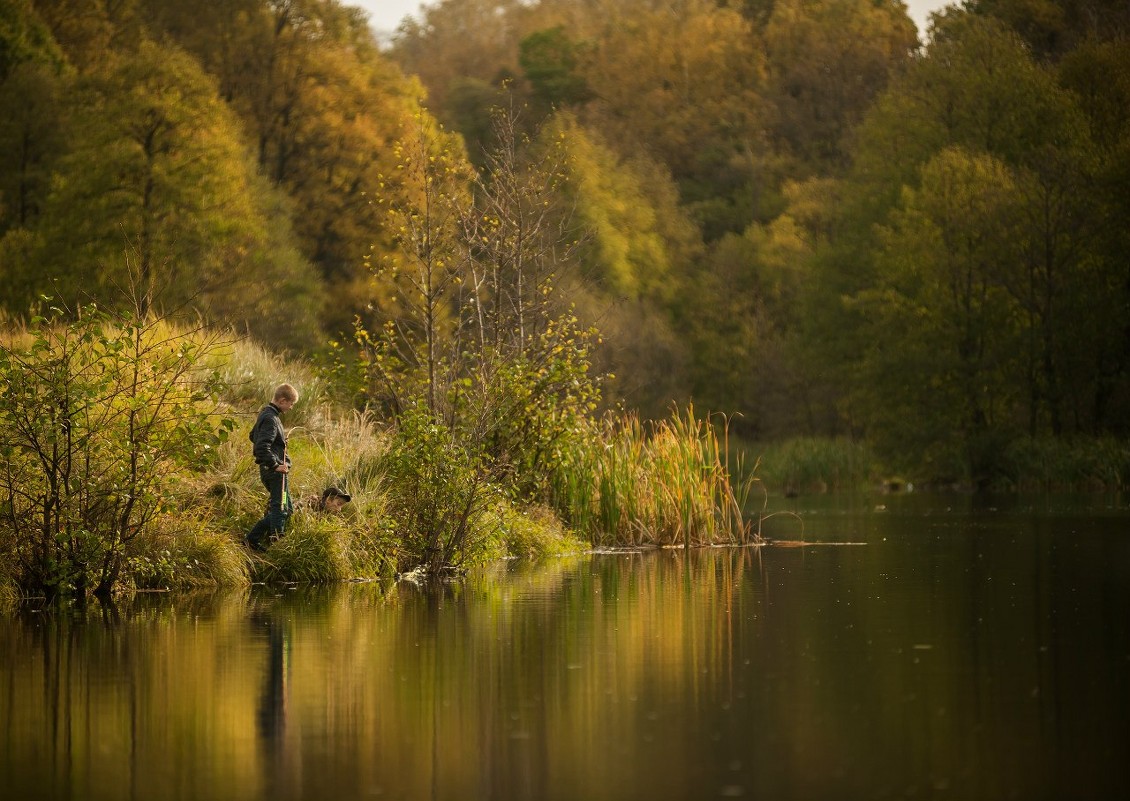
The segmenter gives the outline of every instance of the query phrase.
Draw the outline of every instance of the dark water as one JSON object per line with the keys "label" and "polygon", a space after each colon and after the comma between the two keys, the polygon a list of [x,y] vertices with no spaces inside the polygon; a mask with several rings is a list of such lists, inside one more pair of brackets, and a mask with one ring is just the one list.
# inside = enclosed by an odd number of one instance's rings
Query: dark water
{"label": "dark water", "polygon": [[142,598],[111,615],[32,612],[0,621],[0,799],[713,799],[1118,799],[1130,797],[1130,512],[1121,498],[982,500],[913,496],[786,501],[803,513],[804,526],[785,516],[766,521],[766,534],[782,539],[861,543],[580,556],[534,565],[512,563],[435,594],[409,585],[352,585],[330,591],[276,590],[223,598]]}

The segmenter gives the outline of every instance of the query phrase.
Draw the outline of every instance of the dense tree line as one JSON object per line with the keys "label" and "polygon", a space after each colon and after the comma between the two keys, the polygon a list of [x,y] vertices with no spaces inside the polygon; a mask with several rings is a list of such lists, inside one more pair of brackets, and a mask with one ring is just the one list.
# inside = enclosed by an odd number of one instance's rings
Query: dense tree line
{"label": "dense tree line", "polygon": [[203,9],[170,0],[4,0],[0,7],[0,301],[12,316],[25,313],[40,295],[84,293],[102,299],[128,283],[166,310],[183,307],[277,344],[310,352],[360,319],[370,331],[397,316],[397,228],[387,208],[409,208],[427,189],[404,182],[398,154],[425,117],[441,151],[469,161],[483,177],[467,191],[490,194],[495,108],[516,108],[518,159],[539,160],[554,145],[564,149],[545,223],[563,232],[558,292],[604,335],[595,363],[613,375],[604,397],[658,416],[675,400],[742,415],[733,424],[750,438],[845,434],[869,440],[896,466],[921,467],[938,479],[990,477],[1001,448],[1017,436],[1126,435],[1130,398],[1130,277],[1125,219],[1130,196],[1130,14],[1121,0],[976,0],[937,16],[922,42],[899,0],[440,0],[403,25],[387,50],[377,46],[361,12],[335,0],[218,0]]}
{"label": "dense tree line", "polygon": [[[566,120],[604,153],[576,182],[580,194],[639,175],[639,195],[615,191],[636,216],[593,227],[584,269],[617,289],[602,297],[613,320],[652,319],[649,325],[630,323],[613,339],[623,391],[643,405],[673,394],[743,415],[737,425],[755,437],[845,434],[869,440],[893,464],[943,479],[990,479],[1006,444],[1019,437],[1126,435],[1130,398],[1130,278],[1125,227],[1130,149],[1130,11],[1114,0],[980,0],[938,15],[921,43],[902,3],[865,0],[783,0],[739,3],[704,0],[543,0],[537,4],[444,0],[401,28],[392,56],[428,86],[435,113],[476,142],[476,105],[504,80],[519,88],[530,107]],[[639,364],[664,364],[656,398],[632,394]],[[624,263],[659,281],[625,301]],[[664,238],[658,258],[638,237],[650,227]],[[620,208],[606,196],[602,212]]]}
{"label": "dense tree line", "polygon": [[42,295],[86,296],[105,301],[135,286],[167,313],[182,307],[239,327],[279,346],[310,350],[365,310],[373,295],[365,258],[389,249],[389,239],[372,199],[381,191],[381,173],[392,171],[392,146],[416,110],[423,90],[379,53],[363,13],[336,2],[225,0],[202,7],[163,0],[6,0],[0,79],[0,151],[5,162],[0,172],[0,265],[6,274],[3,304],[17,315]]}

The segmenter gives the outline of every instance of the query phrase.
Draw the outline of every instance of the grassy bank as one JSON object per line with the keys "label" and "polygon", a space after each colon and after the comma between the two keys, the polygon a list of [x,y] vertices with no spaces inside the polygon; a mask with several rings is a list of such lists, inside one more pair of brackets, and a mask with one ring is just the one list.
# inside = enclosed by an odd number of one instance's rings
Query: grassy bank
{"label": "grassy bank", "polygon": [[[231,438],[220,446],[208,469],[185,479],[165,524],[169,531],[146,542],[134,558],[134,583],[139,587],[192,587],[202,583],[231,584],[258,582],[325,582],[386,577],[414,569],[424,558],[413,532],[405,529],[416,508],[429,505],[434,497],[405,497],[394,466],[402,463],[451,462],[458,456],[423,438],[404,441],[395,422],[334,403],[328,384],[308,364],[284,360],[243,341],[227,346],[214,363],[227,387],[222,403],[239,421]],[[256,415],[277,384],[285,380],[298,386],[302,400],[284,419],[288,432],[288,450],[294,465],[289,487],[295,506],[284,537],[271,543],[264,554],[252,554],[242,547],[241,536],[263,515],[266,495],[246,436]],[[457,555],[459,568],[513,556],[535,556],[577,550],[584,547],[544,505],[512,503],[503,493],[491,492],[491,499],[473,519],[467,549]],[[351,500],[339,514],[318,511],[315,504],[325,488],[336,485],[350,494]],[[159,555],[172,554],[152,568],[154,546]]]}
{"label": "grassy bank", "polygon": [[[41,436],[56,441],[61,424],[66,430],[73,463],[88,462],[86,477],[63,486],[40,479],[27,445],[12,438],[4,444],[18,468],[9,471],[0,532],[0,602],[51,584],[59,593],[89,593],[100,565],[117,558],[115,591],[247,586],[250,582],[321,582],[386,577],[423,567],[464,568],[510,557],[538,557],[578,551],[592,545],[666,545],[748,541],[752,530],[740,512],[754,482],[731,484],[725,430],[687,412],[650,426],[633,417],[547,417],[554,437],[547,441],[511,436],[505,448],[492,450],[490,436],[474,447],[424,409],[387,419],[334,402],[331,385],[308,364],[277,357],[244,341],[224,341],[202,332],[175,332],[163,326],[138,337],[194,354],[195,361],[168,380],[144,358],[137,359],[153,394],[122,395],[120,387],[85,386],[61,367],[55,379],[69,391],[81,384],[83,405],[108,408],[100,429],[84,417],[46,420]],[[298,386],[302,399],[285,418],[293,464],[289,488],[296,505],[285,534],[260,555],[243,548],[242,535],[262,516],[266,497],[247,437],[258,410],[283,380]],[[183,405],[174,408],[203,437],[185,439],[182,420],[170,418],[164,439],[145,440],[133,451],[99,450],[98,442],[121,439],[130,413],[183,390]],[[142,487],[150,503],[146,516],[127,519],[128,527],[96,515],[122,486],[101,479],[131,459],[151,459],[163,458]],[[74,516],[45,541],[23,523],[21,511],[46,498]],[[339,514],[317,511],[314,503],[328,486],[342,487],[353,499]],[[29,403],[5,408],[6,415],[36,416],[40,387],[27,385]],[[24,330],[8,339],[8,354],[36,355]],[[106,349],[121,332],[107,328],[96,337]],[[35,555],[46,555],[42,573],[28,572]],[[98,365],[98,350],[83,357],[82,365]],[[81,352],[83,337],[62,342]],[[61,568],[55,554],[71,558]],[[58,342],[38,350],[52,354]],[[116,506],[119,517],[134,508]]]}
{"label": "grassy bank", "polygon": [[[695,544],[749,541],[752,529],[740,512],[755,480],[751,477],[740,486],[730,483],[725,432],[696,418],[691,410],[649,427],[631,415],[594,421],[562,441],[562,452],[547,463],[553,491],[540,498],[515,499],[505,485],[479,484],[481,473],[469,467],[449,437],[433,438],[364,413],[337,409],[324,392],[311,403],[305,393],[294,411],[288,446],[295,466],[291,487],[298,506],[284,537],[257,556],[240,547],[239,538],[262,514],[265,495],[245,436],[255,412],[280,380],[306,380],[318,391],[319,381],[304,366],[269,358],[261,351],[245,344],[231,348],[222,367],[234,387],[224,403],[240,406],[240,422],[232,438],[219,447],[211,468],[185,481],[162,531],[145,541],[131,562],[133,584],[140,588],[236,585],[248,582],[325,582],[396,575],[417,568],[426,558],[418,535],[404,526],[420,521],[423,508],[457,506],[448,496],[462,497],[472,484],[479,498],[459,566],[471,566],[511,557],[536,558],[578,551],[590,546]],[[311,503],[330,485],[342,487],[353,497],[341,514],[315,512]],[[413,468],[438,462],[450,467],[442,481],[429,475],[427,495],[401,475],[407,462]]]}

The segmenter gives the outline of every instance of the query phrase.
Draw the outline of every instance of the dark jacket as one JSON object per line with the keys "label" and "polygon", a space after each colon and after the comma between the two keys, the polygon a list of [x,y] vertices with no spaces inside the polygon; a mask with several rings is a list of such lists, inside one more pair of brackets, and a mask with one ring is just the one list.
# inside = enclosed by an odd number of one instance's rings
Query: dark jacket
{"label": "dark jacket", "polygon": [[289,465],[290,461],[286,453],[286,436],[280,417],[280,409],[271,402],[261,410],[249,436],[253,446],[254,458],[261,468],[273,470],[285,462]]}

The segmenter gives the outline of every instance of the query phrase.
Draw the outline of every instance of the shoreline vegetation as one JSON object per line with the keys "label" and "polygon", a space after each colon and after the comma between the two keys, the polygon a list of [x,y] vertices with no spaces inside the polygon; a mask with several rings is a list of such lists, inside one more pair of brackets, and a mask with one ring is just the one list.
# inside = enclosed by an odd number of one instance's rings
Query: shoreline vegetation
{"label": "shoreline vegetation", "polygon": [[[556,556],[595,547],[736,544],[757,540],[756,522],[745,513],[757,481],[752,473],[739,480],[729,471],[725,421],[700,419],[691,407],[653,424],[632,415],[578,415],[556,430],[549,446],[536,438],[530,468],[515,472],[522,440],[512,437],[508,451],[492,453],[422,409],[385,417],[338,403],[325,371],[271,354],[255,344],[157,322],[123,320],[90,307],[66,316],[60,308],[0,338],[5,470],[0,480],[0,596],[7,604],[26,597],[110,597],[121,592],[239,587],[258,582],[322,583],[412,575],[438,577],[504,558]],[[299,386],[301,401],[288,416],[289,450],[295,465],[290,488],[296,507],[284,535],[259,556],[242,546],[241,536],[262,513],[262,494],[246,433],[273,386],[285,379]],[[344,486],[353,499],[340,514],[318,512],[313,501],[330,485]]]}
{"label": "shoreline vegetation", "polygon": [[[853,491],[1119,489],[1130,483],[1130,292],[1125,266],[1130,150],[1130,60],[1123,3],[1017,27],[1016,0],[945,9],[921,39],[901,3],[686,3],[673,10],[623,0],[626,27],[570,0],[514,3],[468,39],[477,0],[445,0],[382,48],[358,10],[336,1],[218,4],[207,13],[167,0],[121,3],[84,16],[72,4],[16,0],[0,32],[0,230],[0,594],[105,599],[129,590],[420,574],[441,577],[493,559],[612,547],[685,547],[756,542],[771,495]],[[301,502],[286,536],[259,558],[238,546],[264,500],[245,437],[254,415],[280,381],[299,387],[301,402],[287,417],[299,502],[334,484],[354,497],[344,514],[319,514]]]}
{"label": "shoreline vegetation", "polygon": [[[563,220],[556,191],[565,154],[552,142],[520,158],[513,115],[498,110],[489,178],[470,171],[449,137],[421,112],[413,134],[397,144],[396,182],[410,189],[398,197],[376,197],[395,236],[395,254],[367,265],[382,294],[378,319],[354,319],[352,335],[334,340],[312,359],[288,359],[186,313],[172,314],[140,251],[125,253],[126,287],[113,302],[76,305],[46,297],[0,339],[0,565],[0,581],[24,596],[108,599],[120,591],[286,581],[322,582],[410,573],[437,578],[501,557],[558,554],[593,545],[694,545],[748,542],[758,535],[746,512],[757,476],[731,473],[727,419],[697,416],[691,405],[655,423],[606,406],[601,386],[609,375],[592,364],[600,336],[575,314],[576,280],[562,266],[579,243]],[[261,513],[262,497],[245,433],[273,387],[284,381],[298,387],[301,400],[285,419],[295,471],[289,485],[298,508],[283,538],[255,557],[237,543]],[[328,486],[341,486],[353,497],[344,514],[317,514],[308,502]]]}
{"label": "shoreline vegetation", "polygon": [[[801,439],[767,445],[738,443],[721,415],[699,417],[691,406],[651,424],[630,413],[578,416],[529,469],[545,468],[537,474],[502,469],[497,456],[474,451],[431,415],[406,413],[395,419],[342,405],[325,371],[275,355],[246,340],[225,339],[205,330],[179,330],[161,322],[125,325],[89,308],[71,322],[41,317],[3,338],[5,462],[0,530],[0,604],[10,606],[29,597],[109,597],[123,592],[239,588],[255,583],[320,583],[413,576],[438,577],[507,558],[552,557],[591,549],[759,544],[764,496],[880,489],[903,492],[912,482],[886,476],[866,446],[845,440]],[[242,547],[241,536],[262,513],[262,496],[245,432],[272,388],[284,378],[299,385],[303,398],[290,417],[289,447],[296,466],[291,485],[296,507],[284,537],[259,556]],[[1004,449],[1005,461],[1017,469],[996,490],[1110,489],[1123,487],[1130,457],[1124,444],[1099,440],[1067,442],[1022,440]],[[344,486],[354,499],[340,514],[318,513],[312,501],[330,485]],[[76,407],[69,423],[47,414],[46,399]],[[118,469],[133,464],[133,486]],[[121,439],[132,427],[135,453]],[[139,411],[151,430],[139,437]],[[20,368],[31,380],[21,384],[13,379]],[[22,453],[12,432],[27,436]]]}

